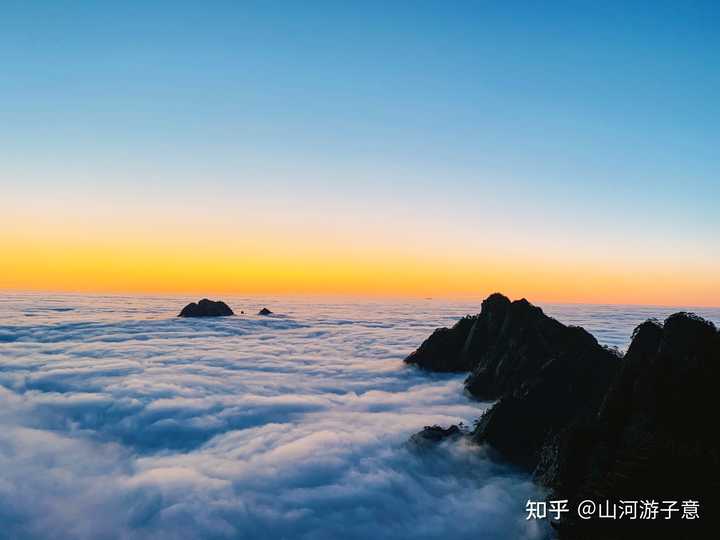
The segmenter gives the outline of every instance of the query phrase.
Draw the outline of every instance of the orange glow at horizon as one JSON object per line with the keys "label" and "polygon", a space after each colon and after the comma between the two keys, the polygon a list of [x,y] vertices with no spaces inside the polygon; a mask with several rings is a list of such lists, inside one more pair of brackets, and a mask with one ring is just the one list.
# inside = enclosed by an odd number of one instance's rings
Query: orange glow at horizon
{"label": "orange glow at horizon", "polygon": [[353,205],[351,199],[313,200],[313,204],[293,204],[293,200],[256,198],[241,208],[237,194],[207,191],[205,200],[178,189],[164,198],[136,198],[135,192],[99,196],[76,191],[54,192],[56,198],[40,192],[11,192],[0,204],[0,290],[66,291],[70,292],[309,295],[480,298],[498,290],[512,298],[525,297],[534,302],[612,303],[697,307],[720,306],[717,256],[702,244],[657,235],[628,235],[624,229],[558,227],[536,215],[504,215],[508,206],[500,205],[482,215],[437,213],[380,200],[372,207]]}
{"label": "orange glow at horizon", "polygon": [[720,292],[713,272],[695,272],[690,281],[680,268],[629,268],[602,266],[595,261],[576,259],[573,264],[566,260],[509,254],[485,258],[468,255],[403,253],[381,248],[361,247],[342,249],[332,245],[323,249],[289,243],[264,247],[249,243],[221,249],[215,244],[194,243],[191,247],[167,243],[131,242],[108,238],[102,243],[95,241],[81,243],[64,240],[20,240],[0,237],[5,255],[0,265],[0,289],[111,293],[266,294],[306,294],[410,297],[481,297],[497,290],[513,298],[525,297],[536,302],[606,303],[698,306],[720,306]]}

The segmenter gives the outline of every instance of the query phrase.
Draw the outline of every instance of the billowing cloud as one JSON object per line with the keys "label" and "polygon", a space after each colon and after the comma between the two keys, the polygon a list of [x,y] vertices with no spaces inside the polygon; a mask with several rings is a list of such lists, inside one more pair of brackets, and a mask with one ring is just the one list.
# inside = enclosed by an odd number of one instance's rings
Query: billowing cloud
{"label": "billowing cloud", "polygon": [[[50,301],[34,296],[6,297],[0,313],[0,510],[3,535],[14,538],[219,538],[387,539],[392,538],[545,538],[548,530],[524,519],[525,500],[541,496],[525,474],[491,460],[483,449],[452,441],[421,453],[406,445],[409,435],[428,424],[472,423],[486,405],[469,401],[462,393],[462,376],[425,374],[402,364],[401,359],[435,328],[474,308],[466,305],[410,304],[286,304],[286,318],[235,317],[218,320],[179,320],[172,316],[183,300],[63,297]],[[607,316],[577,312],[575,317],[605,328],[610,345],[625,330],[607,325]],[[258,311],[245,299],[249,314]]]}

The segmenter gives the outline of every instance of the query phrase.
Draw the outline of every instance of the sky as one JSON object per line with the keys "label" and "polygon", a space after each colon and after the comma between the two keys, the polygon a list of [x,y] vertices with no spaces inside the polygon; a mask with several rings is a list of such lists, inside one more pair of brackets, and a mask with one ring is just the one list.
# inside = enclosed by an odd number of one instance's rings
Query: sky
{"label": "sky", "polygon": [[3,2],[0,29],[0,289],[156,293],[321,294],[475,298],[496,291],[540,301],[720,306],[720,212],[720,39],[717,32],[720,6],[713,2],[414,2],[102,2]]}

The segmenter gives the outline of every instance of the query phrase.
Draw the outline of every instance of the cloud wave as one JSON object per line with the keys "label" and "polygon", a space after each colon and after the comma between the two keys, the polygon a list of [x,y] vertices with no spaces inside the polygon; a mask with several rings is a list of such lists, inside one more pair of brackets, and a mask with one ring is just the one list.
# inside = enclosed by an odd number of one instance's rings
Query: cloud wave
{"label": "cloud wave", "polygon": [[[43,298],[19,295],[4,298],[0,306],[0,520],[8,538],[239,539],[271,538],[330,539],[454,538],[543,539],[549,531],[523,518],[526,499],[541,496],[525,474],[491,460],[482,449],[451,441],[422,453],[405,444],[410,435],[427,424],[472,423],[485,405],[469,401],[462,393],[462,376],[425,374],[403,365],[401,359],[437,326],[449,324],[473,306],[431,303],[318,304],[284,303],[284,317],[264,318],[250,316],[213,320],[180,320],[173,317],[184,299],[69,297]],[[628,312],[612,327],[609,311],[559,313],[564,321],[605,328],[606,342],[612,344],[643,315]],[[258,311],[250,299],[235,299],[231,304],[251,313]]]}

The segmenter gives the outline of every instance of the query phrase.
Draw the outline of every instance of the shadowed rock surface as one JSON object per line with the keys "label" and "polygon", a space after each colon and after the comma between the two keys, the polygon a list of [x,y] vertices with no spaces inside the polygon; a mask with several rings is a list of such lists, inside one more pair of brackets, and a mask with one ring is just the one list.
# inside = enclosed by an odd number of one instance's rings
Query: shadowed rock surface
{"label": "shadowed rock surface", "polygon": [[418,446],[423,447],[437,443],[447,439],[451,439],[458,438],[464,434],[459,425],[452,425],[448,428],[444,428],[438,425],[434,425],[432,426],[425,426],[423,430],[413,435],[410,440],[410,442]]}
{"label": "shadowed rock surface", "polygon": [[490,443],[508,459],[532,470],[537,464],[541,449],[548,437],[568,425],[589,421],[596,412],[620,364],[619,354],[599,345],[593,336],[581,328],[564,326],[539,312],[532,312],[524,306],[519,322],[512,317],[497,343],[486,354],[465,383],[471,394],[484,399],[499,397],[498,402],[485,412],[473,434],[474,441]]}
{"label": "shadowed rock surface", "polygon": [[406,363],[415,364],[426,370],[441,372],[461,372],[471,370],[477,363],[491,334],[495,334],[511,301],[497,292],[483,301],[481,314],[473,316],[467,316],[463,318],[451,328],[442,328],[435,330],[429,338],[423,342],[419,348],[405,359]]}
{"label": "shadowed rock surface", "polygon": [[262,308],[258,313],[258,315],[263,316],[268,316],[273,314],[273,312],[266,308]]}
{"label": "shadowed rock surface", "polygon": [[712,323],[692,314],[682,312],[671,315],[663,324],[650,320],[637,327],[619,373],[612,383],[598,412],[591,422],[581,425],[570,425],[546,443],[536,471],[536,479],[573,503],[588,498],[595,500],[699,500],[699,520],[681,520],[678,511],[671,520],[637,522],[612,520],[566,521],[560,529],[561,538],[636,538],[643,534],[655,538],[713,538],[717,532],[710,520],[720,502],[720,449],[717,426],[720,407],[716,390],[720,374],[720,336]]}
{"label": "shadowed rock surface", "polygon": [[434,371],[471,371],[465,383],[467,391],[479,400],[500,400],[484,414],[472,437],[478,442],[487,442],[500,451],[506,458],[526,467],[533,469],[549,432],[555,432],[570,422],[585,419],[596,411],[619,365],[619,358],[616,353],[599,345],[596,339],[582,328],[567,326],[544,314],[542,310],[523,299],[512,302],[501,294],[495,293],[483,301],[480,314],[463,318],[453,328],[436,330],[406,361]]}
{"label": "shadowed rock surface", "polygon": [[214,301],[207,299],[203,299],[196,303],[194,302],[185,306],[179,314],[178,317],[209,317],[230,316],[234,315],[232,309],[225,303],[221,301]]}
{"label": "shadowed rock surface", "polygon": [[[713,324],[695,315],[682,312],[670,316],[664,324],[651,320],[638,326],[625,357],[598,344],[594,337],[581,328],[564,326],[524,300],[512,302],[497,293],[484,301],[480,315],[464,318],[452,328],[437,331],[405,361],[440,371],[471,370],[465,388],[477,398],[498,400],[481,418],[471,436],[475,442],[489,444],[507,459],[534,472],[535,481],[550,488],[554,498],[570,500],[570,508],[576,508],[579,501],[589,498],[597,503],[607,500],[699,501],[701,518],[691,521],[678,518],[650,520],[573,519],[572,512],[557,525],[561,539],[713,538],[714,530],[709,518],[702,518],[703,507],[711,516],[720,502],[720,445],[716,424],[720,406],[715,390],[720,376],[720,335]],[[432,427],[414,435],[429,441],[443,438],[443,428]]]}

